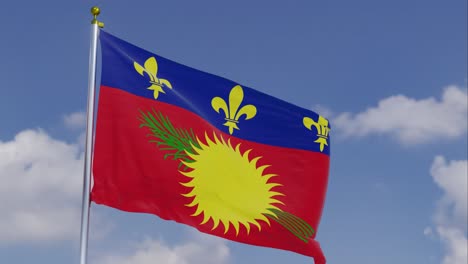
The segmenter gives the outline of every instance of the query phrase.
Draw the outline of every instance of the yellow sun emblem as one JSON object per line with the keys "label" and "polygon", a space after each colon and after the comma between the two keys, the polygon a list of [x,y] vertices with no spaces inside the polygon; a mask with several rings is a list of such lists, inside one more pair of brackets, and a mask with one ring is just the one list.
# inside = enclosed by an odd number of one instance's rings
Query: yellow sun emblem
{"label": "yellow sun emblem", "polygon": [[198,216],[203,212],[203,225],[211,219],[213,220],[213,230],[222,222],[226,234],[232,224],[238,235],[240,224],[244,226],[249,234],[251,225],[256,225],[261,231],[260,220],[270,224],[269,220],[265,215],[271,214],[271,210],[280,210],[273,204],[284,204],[273,197],[284,195],[271,189],[282,184],[268,182],[277,174],[264,174],[265,169],[270,165],[256,166],[261,157],[249,158],[250,149],[242,153],[239,144],[232,146],[230,140],[226,142],[222,137],[218,138],[215,133],[213,141],[205,134],[206,145],[198,140],[200,147],[193,147],[194,153],[186,153],[194,162],[182,162],[191,170],[187,172],[181,171],[182,174],[192,179],[183,185],[194,189],[183,196],[195,198],[188,206],[197,208],[193,216]]}

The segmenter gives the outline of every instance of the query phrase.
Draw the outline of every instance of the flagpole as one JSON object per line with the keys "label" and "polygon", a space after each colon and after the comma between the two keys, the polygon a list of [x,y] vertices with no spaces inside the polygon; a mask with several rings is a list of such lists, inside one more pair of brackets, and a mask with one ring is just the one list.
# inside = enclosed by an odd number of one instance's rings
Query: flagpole
{"label": "flagpole", "polygon": [[97,7],[91,7],[91,13],[93,16],[91,31],[91,37],[89,63],[88,86],[87,117],[85,153],[84,162],[84,173],[82,203],[81,225],[80,246],[80,264],[87,264],[88,237],[89,231],[90,196],[91,178],[93,143],[94,119],[95,93],[96,89],[96,72],[97,50],[97,44],[99,31],[99,27],[103,27],[103,23],[98,21],[97,17],[100,13],[100,9]]}

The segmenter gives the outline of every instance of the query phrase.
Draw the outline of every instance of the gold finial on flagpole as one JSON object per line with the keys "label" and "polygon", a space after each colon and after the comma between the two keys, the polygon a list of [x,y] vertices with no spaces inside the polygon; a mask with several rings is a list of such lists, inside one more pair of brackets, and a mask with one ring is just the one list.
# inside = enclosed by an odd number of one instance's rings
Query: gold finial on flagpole
{"label": "gold finial on flagpole", "polygon": [[97,17],[100,13],[100,8],[96,6],[93,6],[91,9],[91,13],[93,16],[93,21],[92,19],[91,24],[96,24],[101,28],[105,27],[104,26],[104,23],[97,20]]}

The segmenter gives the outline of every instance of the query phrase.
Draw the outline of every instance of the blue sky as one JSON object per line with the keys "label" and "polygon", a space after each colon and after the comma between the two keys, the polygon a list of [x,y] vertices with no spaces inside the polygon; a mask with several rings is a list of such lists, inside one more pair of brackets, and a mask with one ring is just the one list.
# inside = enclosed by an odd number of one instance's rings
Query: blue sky
{"label": "blue sky", "polygon": [[[227,3],[216,1],[9,1],[1,5],[0,28],[3,36],[0,42],[0,150],[0,263],[78,263],[83,150],[83,115],[86,105],[91,6],[100,5],[106,31],[146,49],[183,64],[227,78],[327,116],[332,122],[333,145],[328,193],[323,215],[317,237],[330,263],[434,263],[453,264],[466,263],[467,255],[467,4],[465,0],[442,1],[369,1],[238,1]],[[209,264],[312,263],[310,258],[284,251],[248,246],[198,234],[190,228],[147,215],[126,213],[93,204],[91,214],[90,245],[90,264],[127,263]]]}

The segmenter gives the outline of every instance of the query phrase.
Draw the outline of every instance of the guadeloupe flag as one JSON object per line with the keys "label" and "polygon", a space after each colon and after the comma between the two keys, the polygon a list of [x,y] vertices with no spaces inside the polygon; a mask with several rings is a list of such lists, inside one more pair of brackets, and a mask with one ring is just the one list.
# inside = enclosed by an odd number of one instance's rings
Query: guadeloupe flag
{"label": "guadeloupe flag", "polygon": [[100,35],[102,66],[94,151],[92,201],[128,212],[148,213],[194,227],[202,232],[243,243],[287,250],[313,257],[318,264],[325,264],[325,258],[318,243],[315,239],[325,199],[329,167],[330,143],[328,120],[309,110],[294,105],[229,80],[182,65],[135,46],[101,30]]}

